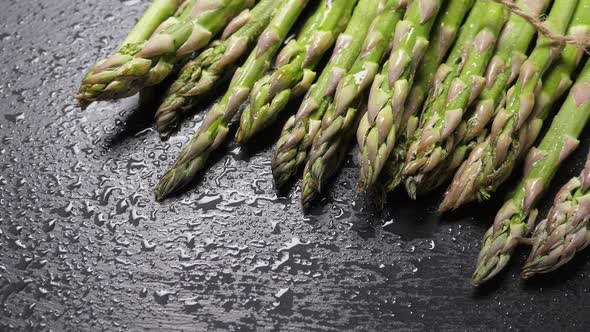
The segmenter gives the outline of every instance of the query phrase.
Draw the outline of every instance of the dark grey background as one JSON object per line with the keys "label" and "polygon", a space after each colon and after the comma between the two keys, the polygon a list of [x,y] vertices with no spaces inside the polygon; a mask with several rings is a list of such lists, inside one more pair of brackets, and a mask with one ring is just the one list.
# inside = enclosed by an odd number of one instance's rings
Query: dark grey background
{"label": "dark grey background", "polygon": [[[153,201],[151,187],[175,157],[204,113],[199,114],[167,142],[161,142],[152,126],[153,109],[137,107],[137,97],[114,103],[100,103],[83,112],[75,107],[72,98],[85,71],[97,58],[113,51],[148,4],[147,0],[103,0],[99,1],[28,0],[0,2],[0,262],[0,329],[35,330],[194,330],[375,331],[398,330],[583,330],[589,323],[587,252],[557,274],[525,284],[518,276],[526,251],[520,251],[506,273],[479,292],[471,289],[469,282],[482,236],[501,200],[470,208],[440,220],[433,212],[437,197],[411,202],[402,193],[391,196],[383,213],[371,207],[364,195],[355,194],[357,167],[351,157],[328,194],[307,217],[298,204],[298,187],[282,198],[275,194],[269,169],[271,134],[261,137],[262,144],[244,151],[230,144],[225,155],[220,153],[199,184],[182,196],[160,204]],[[585,139],[583,147],[561,172],[555,187],[580,170],[588,143]]]}

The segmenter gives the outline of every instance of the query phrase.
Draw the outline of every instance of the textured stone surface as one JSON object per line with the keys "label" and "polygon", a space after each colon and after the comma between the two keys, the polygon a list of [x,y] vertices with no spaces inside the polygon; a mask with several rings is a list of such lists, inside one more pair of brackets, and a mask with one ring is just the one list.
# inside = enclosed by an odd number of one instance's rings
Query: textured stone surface
{"label": "textured stone surface", "polygon": [[[363,331],[408,330],[581,330],[590,323],[587,303],[590,268],[587,252],[557,274],[525,284],[518,277],[526,252],[519,252],[514,264],[499,279],[476,293],[468,284],[482,237],[501,201],[470,208],[440,220],[433,214],[438,199],[424,199],[415,204],[400,194],[392,196],[380,213],[354,192],[358,168],[353,157],[311,214],[304,216],[298,203],[299,188],[277,198],[270,173],[270,143],[240,151],[232,144],[214,159],[204,177],[183,196],[156,204],[150,189],[190,137],[193,126],[202,119],[202,111],[167,142],[161,142],[153,128],[154,107],[138,107],[137,97],[114,103],[99,103],[82,112],[73,106],[73,96],[84,72],[98,58],[112,51],[147,5],[149,1],[27,0],[0,4],[0,330],[26,330],[177,330],[356,330]],[[556,189],[581,169],[589,141],[585,141],[554,184]],[[274,139],[278,132],[260,137]]]}

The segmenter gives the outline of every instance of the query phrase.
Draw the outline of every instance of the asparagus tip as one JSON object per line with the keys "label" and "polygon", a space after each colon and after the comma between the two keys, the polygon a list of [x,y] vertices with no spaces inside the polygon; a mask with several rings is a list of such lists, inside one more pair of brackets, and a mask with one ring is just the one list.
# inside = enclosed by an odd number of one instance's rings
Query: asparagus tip
{"label": "asparagus tip", "polygon": [[357,192],[362,193],[366,193],[370,188],[370,186],[366,181],[360,180],[357,185]]}
{"label": "asparagus tip", "polygon": [[301,201],[302,206],[304,211],[306,211],[310,210],[312,203],[315,199],[317,196],[317,192],[312,190],[313,191],[307,192],[302,192]]}
{"label": "asparagus tip", "polygon": [[493,277],[492,273],[487,275],[480,270],[482,269],[478,269],[474,274],[471,281],[472,286],[477,288],[492,278]]}
{"label": "asparagus tip", "polygon": [[315,199],[318,196],[319,192],[318,184],[315,180],[312,175],[306,172],[303,179],[301,195],[301,202],[304,210],[309,210],[311,204]]}
{"label": "asparagus tip", "polygon": [[444,197],[442,201],[439,205],[437,210],[439,214],[443,214],[451,211],[454,210],[453,202],[450,202],[448,192]]}
{"label": "asparagus tip", "polygon": [[169,123],[163,122],[158,119],[156,122],[156,127],[159,135],[162,140],[164,140],[168,139],[171,135],[176,126],[171,123]]}
{"label": "asparagus tip", "polygon": [[456,209],[475,200],[479,197],[484,198],[487,196],[481,188],[478,194],[478,175],[483,171],[483,164],[481,160],[472,161],[467,159],[457,171],[453,180],[445,192],[445,196],[439,207],[439,211],[444,212]]}
{"label": "asparagus tip", "polygon": [[361,166],[361,172],[359,180],[357,186],[357,190],[359,193],[363,193],[368,191],[371,188],[374,183],[372,180],[370,175],[368,174],[370,171],[369,172],[365,171]]}
{"label": "asparagus tip", "polygon": [[154,189],[154,196],[156,201],[159,202],[163,201],[166,198],[160,190],[159,186],[156,186]]}
{"label": "asparagus tip", "polygon": [[78,95],[75,97],[77,106],[82,110],[86,110],[92,103],[93,102],[86,99],[85,99],[83,95]]}
{"label": "asparagus tip", "polygon": [[249,141],[250,137],[250,135],[247,135],[245,131],[240,128],[238,128],[238,129],[235,136],[235,140],[236,144],[241,145],[243,145]]}
{"label": "asparagus tip", "polygon": [[164,193],[162,186],[162,181],[160,181],[156,186],[154,189],[154,192],[155,200],[159,202],[163,201],[166,197],[167,196],[166,193]]}
{"label": "asparagus tip", "polygon": [[180,189],[183,185],[183,183],[177,179],[176,172],[176,168],[172,168],[166,172],[161,178],[157,184],[154,189],[155,199],[158,201],[162,201],[173,193]]}
{"label": "asparagus tip", "polygon": [[478,288],[482,285],[483,281],[477,281],[474,279],[473,278],[471,283],[474,288]]}
{"label": "asparagus tip", "polygon": [[278,190],[282,190],[286,185],[290,177],[284,174],[273,173],[274,182],[276,187]]}
{"label": "asparagus tip", "polygon": [[[514,241],[509,241],[510,242],[506,247],[502,248],[500,252],[491,253],[484,254],[483,260],[478,263],[478,266],[472,278],[472,282],[471,282],[474,287],[478,287],[497,276],[506,266],[510,259],[510,255],[502,252],[502,251],[509,252],[513,246]],[[486,252],[487,251],[494,250],[498,250],[500,249],[487,248]]]}
{"label": "asparagus tip", "polygon": [[177,126],[179,122],[179,114],[182,110],[185,105],[185,98],[178,96],[174,96],[174,98],[168,98],[159,108],[156,113],[155,118],[156,123],[158,131],[161,137],[167,137]]}
{"label": "asparagus tip", "polygon": [[413,177],[409,177],[405,182],[405,187],[408,194],[412,200],[416,200],[417,196],[418,184],[418,180]]}
{"label": "asparagus tip", "polygon": [[529,268],[531,267],[525,266],[524,270],[522,271],[521,276],[524,280],[528,280],[535,276],[537,274],[532,270]]}

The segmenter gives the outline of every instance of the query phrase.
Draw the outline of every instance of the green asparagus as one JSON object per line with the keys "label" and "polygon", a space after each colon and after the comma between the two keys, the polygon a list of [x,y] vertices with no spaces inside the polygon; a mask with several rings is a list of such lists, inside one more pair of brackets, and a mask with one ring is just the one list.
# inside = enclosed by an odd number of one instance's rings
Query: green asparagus
{"label": "green asparagus", "polygon": [[[463,109],[466,113],[454,134],[454,141],[459,142],[456,146],[446,145],[448,156],[432,170],[424,175],[416,185],[416,192],[421,193],[432,191],[448,181],[463,161],[468,151],[476,144],[479,137],[485,135],[488,123],[493,117],[504,99],[506,90],[517,77],[521,66],[526,59],[526,53],[536,31],[534,27],[520,16],[512,13],[499,38],[496,52],[488,65],[485,77],[485,87],[471,109]],[[520,0],[515,4],[532,15],[540,15],[544,13],[551,1],[547,0],[534,2],[525,0]]]}
{"label": "green asparagus", "polygon": [[330,104],[322,118],[321,125],[314,140],[304,172],[302,190],[302,201],[304,206],[309,204],[321,191],[323,183],[337,171],[342,160],[348,150],[348,144],[354,135],[354,127],[357,123],[357,112],[360,100],[364,92],[370,85],[378,71],[388,47],[393,39],[393,32],[397,23],[401,18],[402,13],[396,10],[398,4],[397,0],[388,0],[382,13],[375,19],[375,23],[368,32],[361,52],[350,70],[340,82],[335,94],[334,102]]}
{"label": "green asparagus", "polygon": [[[572,81],[571,76],[582,58],[583,50],[579,49],[572,45],[568,45],[564,50],[554,66],[547,73],[543,79],[543,84],[542,89],[537,95],[532,117],[534,118],[520,130],[520,135],[525,135],[518,140],[526,142],[522,151],[527,151],[537,138],[545,120],[549,115],[552,108],[556,101],[571,87]],[[482,158],[482,154],[489,142],[484,141],[476,146],[468,158],[457,172],[451,184],[447,190],[445,197],[439,207],[439,211],[442,213],[452,209],[457,209],[462,205],[475,200],[475,196],[470,193],[474,192],[471,186],[475,183],[467,179],[475,179],[476,174],[470,174],[470,171],[478,169],[472,165],[477,165]],[[518,155],[522,155],[521,151]]]}
{"label": "green asparagus", "polygon": [[250,52],[259,36],[268,25],[277,7],[275,0],[262,0],[251,10],[247,9],[233,19],[226,28],[220,40],[214,42],[196,58],[188,62],[182,69],[179,76],[167,91],[166,96],[156,115],[157,128],[161,136],[166,137],[177,125],[183,112],[194,107],[200,97],[208,93],[218,85],[219,81],[231,75],[244,55]]}
{"label": "green asparagus", "polygon": [[[475,147],[466,161],[460,167],[448,191],[447,199],[442,208],[455,208],[466,203],[477,199],[481,200],[488,199],[493,192],[503,183],[507,180],[519,159],[533,143],[541,128],[542,121],[532,121],[532,126],[528,125],[535,106],[535,92],[539,89],[540,77],[559,52],[551,41],[544,37],[540,37],[537,46],[527,61],[523,64],[518,81],[508,92],[508,97],[507,109],[499,111],[492,124],[489,136]],[[586,14],[590,9],[590,0],[581,0],[577,6],[570,0],[555,3],[547,22],[548,26],[558,32],[565,30],[575,8],[568,34],[575,35],[589,35],[590,27],[590,16]],[[571,50],[565,52],[577,54],[578,50],[573,46],[567,46]],[[579,59],[574,54],[573,59]]]}
{"label": "green asparagus", "polygon": [[[536,31],[534,27],[524,19],[513,12],[498,41],[498,49],[491,61],[486,74],[486,84],[470,118],[466,122],[466,131],[462,144],[467,144],[481,133],[492,119],[497,109],[505,96],[507,88],[511,86],[518,76],[521,67],[527,58],[527,51]],[[537,16],[544,14],[552,1],[548,0],[538,1],[519,0],[515,3],[528,13]]]}
{"label": "green asparagus", "polygon": [[155,0],[148,8],[142,17],[135,26],[121,45],[119,50],[124,48],[129,44],[137,44],[146,41],[157,29],[162,23],[181,11],[182,7],[188,5],[191,1],[179,0]]}
{"label": "green asparagus", "polygon": [[452,67],[442,66],[438,73],[442,82],[439,92],[434,99],[428,106],[427,115],[410,141],[406,163],[403,171],[407,192],[415,198],[418,190],[422,189],[421,181],[447,158],[451,152],[453,146],[457,144],[457,136],[461,136],[462,128],[459,127],[466,109],[479,95],[485,83],[484,73],[490,60],[494,53],[496,42],[507,17],[508,11],[503,5],[487,1],[476,4],[480,4],[487,7],[487,13],[481,20],[481,25],[478,33],[472,42],[473,46],[466,57],[466,61],[458,65],[456,69]]}
{"label": "green asparagus", "polygon": [[[430,89],[437,69],[444,59],[449,49],[454,43],[463,20],[473,5],[474,0],[467,1],[463,0],[452,0],[445,3],[439,14],[432,32],[431,42],[415,75],[415,80],[405,107],[405,113],[398,130],[399,136],[385,167],[384,175],[387,191],[393,191],[401,181],[402,166],[406,159],[408,138],[413,135],[419,121],[420,111]],[[468,45],[465,40],[471,40],[475,35],[476,31],[473,27],[472,21],[480,19],[474,15],[468,21],[457,42],[452,55],[449,56],[449,62],[457,62]]]}
{"label": "green asparagus", "polygon": [[576,253],[587,247],[590,243],[590,159],[588,159],[581,175],[570,180],[558,193],[547,219],[543,220],[535,229],[532,236],[532,251],[526,263],[522,275],[525,280],[539,274],[554,271],[571,260]]}
{"label": "green asparagus", "polygon": [[257,133],[274,122],[291,98],[305,94],[313,83],[316,77],[315,69],[324,55],[333,45],[337,37],[346,26],[357,2],[356,0],[323,0],[315,14],[316,18],[310,19],[296,40],[292,40],[280,53],[276,64],[277,68],[275,72],[264,77],[256,83],[250,95],[250,100],[243,112],[240,121],[240,126],[236,135],[236,141],[240,144],[245,143]]}
{"label": "green asparagus", "polygon": [[228,91],[220,102],[215,105],[209,112],[192,140],[183,150],[175,163],[160,180],[155,189],[156,198],[160,200],[188,185],[197,174],[204,166],[211,152],[215,150],[222,144],[229,132],[228,124],[248,97],[250,90],[254,84],[268,69],[274,56],[308,2],[307,0],[286,0],[280,7],[269,25],[262,34],[256,47],[242,67],[237,70]]}
{"label": "green asparagus", "polygon": [[525,167],[525,176],[510,196],[496,216],[494,224],[485,234],[476,270],[473,277],[472,283],[477,286],[495,276],[505,267],[520,239],[530,231],[535,221],[537,212],[534,208],[535,204],[549,185],[559,166],[576,148],[579,142],[578,138],[590,118],[590,62],[587,62],[561,109],[555,117],[550,128],[537,148],[531,149]]}
{"label": "green asparagus", "polygon": [[236,15],[253,4],[255,0],[199,0],[190,2],[179,16],[170,18],[161,24],[155,33],[147,41],[136,43],[128,43],[116,54],[106,60],[100,61],[84,78],[77,98],[81,106],[85,107],[95,101],[116,99],[136,94],[142,88],[155,85],[161,82],[174,71],[174,66],[194,52],[206,46],[213,37]]}
{"label": "green asparagus", "polygon": [[394,42],[395,46],[388,61],[384,66],[382,73],[375,78],[369,99],[368,109],[365,115],[361,119],[357,133],[357,140],[360,148],[359,157],[361,168],[360,172],[359,189],[365,190],[375,183],[394,146],[399,126],[403,119],[404,107],[409,91],[413,84],[414,74],[423,56],[429,45],[429,36],[442,2],[438,0],[427,0],[423,1],[414,1],[409,7],[405,19],[397,24]]}
{"label": "green asparagus", "polygon": [[306,160],[307,152],[311,145],[315,136],[321,125],[321,119],[332,100],[335,91],[340,80],[352,66],[361,49],[364,39],[370,28],[371,23],[379,13],[386,1],[382,0],[360,0],[344,33],[339,36],[332,57],[316,83],[312,86],[307,96],[301,105],[297,113],[289,119],[284,127],[272,160],[273,175],[277,186],[282,187],[297,171],[300,165]]}
{"label": "green asparagus", "polygon": [[[132,49],[142,44],[151,37],[161,24],[165,26],[164,21],[167,25],[177,20],[174,16],[178,16],[186,11],[182,9],[192,4],[195,0],[182,1],[178,0],[157,0],[152,3],[121,45],[118,49],[116,53],[109,58],[98,61],[93,70],[100,70],[105,66],[110,66],[110,63],[117,59],[126,56],[127,49]],[[76,96],[79,106],[83,109],[87,108],[91,102],[83,100],[81,96]]]}

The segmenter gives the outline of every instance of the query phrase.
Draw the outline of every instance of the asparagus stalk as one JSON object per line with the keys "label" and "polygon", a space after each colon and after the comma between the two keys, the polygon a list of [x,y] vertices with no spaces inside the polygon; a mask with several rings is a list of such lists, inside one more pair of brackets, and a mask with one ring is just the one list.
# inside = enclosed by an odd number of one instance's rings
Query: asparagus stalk
{"label": "asparagus stalk", "polygon": [[194,107],[200,97],[208,93],[218,85],[219,81],[234,71],[237,64],[246,54],[250,52],[259,36],[269,23],[277,8],[276,2],[272,0],[261,0],[251,11],[247,9],[233,19],[228,25],[222,35],[222,39],[214,42],[196,58],[188,62],[182,69],[179,76],[167,91],[164,101],[156,113],[156,123],[161,136],[166,137],[177,125],[183,112]]}
{"label": "asparagus stalk", "polygon": [[[519,135],[526,135],[526,137],[518,140],[527,142],[523,151],[527,151],[537,138],[545,120],[548,116],[555,102],[570,88],[572,83],[571,76],[582,58],[583,50],[579,49],[572,45],[567,45],[560,58],[544,77],[542,89],[536,97],[535,107],[533,114],[534,119],[524,126]],[[458,171],[448,189],[444,199],[439,208],[440,213],[453,209],[456,209],[462,205],[474,200],[476,198],[471,194],[473,189],[469,186],[474,183],[465,180],[476,175],[470,175],[468,167],[474,165],[482,158],[481,154],[489,143],[484,141],[476,146],[471,154]],[[518,153],[522,156],[522,151]]]}
{"label": "asparagus stalk", "polygon": [[442,1],[438,0],[428,0],[424,1],[414,1],[408,9],[405,19],[397,25],[395,35],[395,46],[388,61],[384,66],[383,72],[374,79],[369,99],[368,111],[361,119],[357,133],[357,138],[360,149],[359,156],[361,167],[359,185],[359,189],[365,190],[376,181],[393,148],[397,135],[397,129],[403,117],[404,107],[409,91],[412,86],[414,74],[429,44],[430,31],[434,23]]}
{"label": "asparagus stalk", "polygon": [[565,185],[561,189],[557,195],[547,218],[536,227],[532,236],[532,251],[526,263],[522,275],[527,280],[537,274],[546,273],[557,269],[571,260],[576,253],[587,247],[590,243],[590,158],[589,158],[580,176],[573,178]]}
{"label": "asparagus stalk", "polygon": [[[415,75],[414,82],[409,94],[405,109],[406,114],[416,115],[420,111],[429,91],[437,69],[443,61],[449,50],[453,45],[465,17],[471,9],[475,0],[452,0],[448,1],[444,1],[431,33],[431,38],[429,46]],[[472,29],[466,23],[466,29],[460,35],[457,41],[458,47],[454,47],[452,52],[449,56],[450,61],[458,61],[462,54],[468,50],[464,47],[466,41],[471,40],[475,37],[476,31]],[[469,22],[474,23],[471,19]]]}
{"label": "asparagus stalk", "polygon": [[307,4],[307,0],[286,0],[280,7],[269,25],[262,34],[256,47],[242,67],[238,69],[227,92],[221,101],[210,110],[197,132],[190,142],[183,150],[175,163],[160,180],[155,189],[156,198],[160,200],[181,189],[188,185],[197,174],[204,166],[211,152],[215,150],[222,144],[229,132],[228,124],[247,98],[251,88],[270,66],[271,61],[290,30]]}
{"label": "asparagus stalk", "polygon": [[331,1],[323,0],[320,6],[321,10],[316,11],[314,18],[310,19],[296,40],[292,40],[280,53],[276,64],[277,68],[275,72],[264,77],[256,83],[250,95],[250,100],[243,112],[240,121],[240,126],[236,135],[236,141],[240,144],[247,142],[257,133],[276,121],[277,117],[291,99],[302,95],[308,91],[316,77],[315,69],[324,55],[333,45],[337,37],[347,25],[357,0],[335,0]]}
{"label": "asparagus stalk", "polygon": [[[483,131],[492,119],[505,96],[507,90],[517,78],[522,65],[527,59],[527,51],[536,31],[534,27],[519,15],[512,13],[510,18],[503,31],[498,43],[498,49],[491,61],[485,76],[486,82],[483,90],[474,107],[474,111],[465,123],[466,131],[462,144],[466,145]],[[516,4],[531,15],[539,16],[543,14],[551,4],[551,0],[536,1],[518,0]]]}
{"label": "asparagus stalk", "polygon": [[[408,137],[413,135],[418,123],[419,113],[430,89],[437,69],[444,59],[449,49],[454,43],[463,20],[473,5],[474,0],[452,0],[445,3],[438,16],[432,31],[431,42],[415,75],[415,80],[406,103],[404,117],[400,124],[397,141],[389,158],[386,162],[384,176],[387,183],[386,188],[389,192],[393,190],[401,183],[401,174],[403,163],[406,159]],[[449,62],[457,62],[466,50],[467,40],[472,40],[475,35],[475,19],[479,20],[479,14],[484,15],[474,11],[466,23],[453,50],[453,54],[449,55]]]}
{"label": "asparagus stalk", "polygon": [[[339,36],[332,57],[316,83],[312,86],[296,115],[292,116],[285,125],[273,156],[272,165],[273,175],[277,186],[281,187],[294,175],[299,167],[306,159],[308,151],[321,124],[321,119],[332,99],[340,80],[352,66],[361,49],[364,39],[373,21],[383,7],[385,0],[360,0],[344,33]],[[397,1],[406,3],[401,0]]]}
{"label": "asparagus stalk", "polygon": [[246,8],[252,6],[255,0],[214,0],[200,1],[196,0],[189,3],[178,17],[173,17],[162,23],[155,33],[144,42],[136,43],[129,43],[113,56],[98,63],[84,78],[77,98],[81,106],[85,107],[94,101],[116,99],[133,95],[146,86],[152,86],[161,82],[172,73],[175,65],[196,51],[206,46],[214,35],[218,33],[233,17]]}
{"label": "asparagus stalk", "polygon": [[[454,140],[458,142],[457,146],[447,146],[448,156],[432,170],[424,175],[416,185],[416,192],[421,193],[432,191],[448,181],[463,161],[467,152],[477,143],[477,139],[480,135],[484,135],[488,123],[494,116],[505,96],[505,91],[517,77],[521,66],[526,59],[526,53],[536,31],[534,27],[519,15],[512,13],[499,38],[496,52],[488,65],[485,77],[485,87],[471,109],[464,109],[466,114],[459,125],[454,135]],[[542,15],[550,4],[549,0],[531,2],[526,0],[518,0],[517,5],[532,15]]]}
{"label": "asparagus stalk", "polygon": [[137,44],[146,41],[156,30],[160,25],[162,23],[177,13],[182,6],[187,4],[190,1],[180,0],[154,0],[129,34],[122,44],[119,50],[124,48],[129,44]]}
{"label": "asparagus stalk", "polygon": [[495,276],[505,267],[520,239],[528,234],[535,220],[537,212],[534,208],[537,201],[548,187],[560,164],[565,159],[575,150],[579,142],[578,138],[590,118],[590,62],[587,62],[561,109],[555,117],[550,128],[537,148],[531,149],[525,169],[525,175],[496,216],[494,224],[485,234],[476,270],[473,277],[472,284],[477,286]]}
{"label": "asparagus stalk", "polygon": [[435,91],[434,101],[428,105],[427,115],[409,143],[408,155],[403,172],[405,179],[406,188],[411,197],[415,197],[423,179],[449,156],[454,145],[464,129],[459,126],[464,115],[466,108],[475,100],[482,90],[485,82],[483,75],[493,54],[498,37],[505,22],[508,12],[504,6],[496,3],[485,1],[480,4],[487,7],[487,13],[481,20],[481,25],[465,62],[459,64],[456,70],[452,67],[442,66],[438,73],[442,81],[439,92]]}
{"label": "asparagus stalk", "polygon": [[[148,8],[118,49],[116,53],[109,58],[98,61],[92,71],[96,71],[105,66],[110,66],[110,63],[119,58],[125,57],[128,50],[137,48],[148,40],[161,25],[165,26],[164,21],[167,25],[178,20],[172,16],[178,16],[187,11],[182,9],[191,6],[195,0],[182,1],[180,0],[155,0]],[[86,109],[91,102],[82,100],[82,96],[77,96],[78,102],[81,108]]]}
{"label": "asparagus stalk", "polygon": [[340,82],[336,91],[334,101],[328,107],[322,118],[320,127],[315,137],[304,172],[301,198],[304,205],[308,205],[321,191],[323,183],[337,171],[341,162],[346,154],[348,145],[354,133],[354,127],[357,123],[357,111],[364,92],[371,83],[378,72],[385,54],[393,39],[393,32],[397,23],[402,17],[402,13],[396,10],[398,4],[397,0],[388,0],[385,9],[376,19],[368,33],[361,51],[352,67]]}
{"label": "asparagus stalk", "polygon": [[[492,123],[491,132],[484,140],[475,147],[468,158],[460,167],[448,191],[448,195],[442,205],[442,209],[455,208],[476,199],[484,200],[488,198],[511,174],[520,156],[526,152],[538,134],[542,122],[536,121],[532,122],[532,126],[528,126],[528,119],[535,108],[535,92],[539,91],[540,77],[556,56],[558,51],[546,37],[540,37],[537,46],[527,61],[523,64],[518,81],[508,92],[508,98],[507,109],[499,111]],[[572,22],[568,33],[576,35],[581,34],[588,34],[590,27],[590,17],[586,14],[590,9],[590,0],[580,0],[578,7],[570,1],[555,2],[547,23],[556,33],[565,30],[564,24],[568,24],[574,10]],[[573,47],[568,47],[573,54],[578,54],[578,50]]]}

